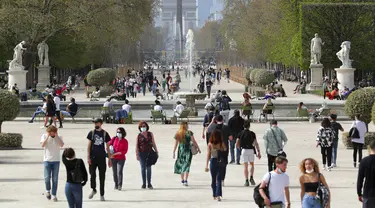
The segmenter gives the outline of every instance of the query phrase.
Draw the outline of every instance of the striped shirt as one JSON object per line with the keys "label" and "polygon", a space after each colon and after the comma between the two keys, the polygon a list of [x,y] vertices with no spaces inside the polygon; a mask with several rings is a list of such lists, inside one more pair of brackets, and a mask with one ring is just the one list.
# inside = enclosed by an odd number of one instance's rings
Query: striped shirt
{"label": "striped shirt", "polygon": [[[273,156],[277,156],[280,150],[284,149],[283,148],[286,144],[288,140],[283,130],[276,126],[272,126],[272,127],[266,130],[264,135],[263,137],[266,150],[266,154],[272,155]],[[277,138],[277,142],[276,140]]]}

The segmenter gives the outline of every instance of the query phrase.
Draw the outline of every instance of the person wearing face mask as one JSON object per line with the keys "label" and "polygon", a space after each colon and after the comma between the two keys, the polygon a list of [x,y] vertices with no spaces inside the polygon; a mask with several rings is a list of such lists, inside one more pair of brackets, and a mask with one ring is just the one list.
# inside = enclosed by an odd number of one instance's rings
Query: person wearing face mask
{"label": "person wearing face mask", "polygon": [[44,175],[46,191],[46,196],[49,201],[51,198],[51,176],[52,178],[52,198],[54,202],[57,202],[57,198],[56,196],[58,184],[58,178],[60,162],[60,147],[64,147],[64,143],[62,137],[58,136],[57,129],[55,126],[49,126],[46,131],[46,134],[43,134],[40,141],[42,148],[44,148]]}
{"label": "person wearing face mask", "polygon": [[143,183],[141,187],[142,189],[146,189],[146,178],[147,180],[147,188],[151,189],[153,189],[153,187],[151,183],[151,164],[147,164],[147,160],[151,152],[154,151],[158,154],[158,150],[155,142],[153,133],[149,131],[149,126],[146,121],[141,121],[138,126],[138,128],[140,132],[137,137],[136,144],[136,157],[139,162],[140,162],[141,168],[142,181]]}
{"label": "person wearing face mask", "polygon": [[[211,123],[208,127],[208,131],[207,129],[208,134],[208,138],[209,138],[214,130],[216,130],[216,129],[221,131],[223,137],[223,141],[226,146],[227,147],[229,146],[229,141],[232,141],[233,139],[233,135],[232,131],[228,126],[224,124],[224,118],[222,115],[218,115],[213,118]],[[224,182],[226,174],[226,167],[228,166],[225,166],[223,170],[222,177],[222,186],[224,186]],[[225,163],[228,164],[228,158],[229,152],[228,148],[225,148],[227,149],[223,152],[226,154],[226,159]]]}
{"label": "person wearing face mask", "polygon": [[[259,192],[264,200],[264,202],[267,208],[290,208],[290,202],[289,181],[289,177],[286,173],[287,166],[288,160],[284,157],[280,156],[275,158],[276,169],[272,171],[265,174],[260,185]],[[269,195],[268,193],[268,197],[263,189],[268,187]],[[285,204],[285,197],[287,202]]]}
{"label": "person wearing face mask", "polygon": [[[95,129],[89,132],[87,136],[88,141],[87,152],[87,159],[89,166],[89,171],[91,176],[90,180],[92,191],[89,196],[89,199],[92,199],[97,192],[96,187],[96,169],[99,169],[100,193],[100,200],[105,202],[104,193],[105,180],[106,164],[106,153],[108,154],[108,158],[110,158],[112,158],[108,143],[109,143],[111,139],[109,135],[106,131],[102,129],[103,119],[98,118],[93,121],[95,125]],[[108,168],[112,168],[112,163],[110,159],[108,161]]]}
{"label": "person wearing face mask", "polygon": [[300,164],[300,170],[302,174],[299,179],[301,187],[301,192],[300,197],[301,195],[302,208],[323,208],[330,207],[330,195],[329,193],[329,198],[327,206],[323,206],[320,200],[317,200],[317,190],[319,186],[319,182],[323,182],[322,183],[328,190],[329,192],[329,188],[326,182],[325,178],[320,172],[319,167],[317,161],[311,158],[305,158]]}
{"label": "person wearing face mask", "polygon": [[121,191],[122,187],[123,177],[123,170],[126,159],[126,154],[128,150],[128,142],[126,138],[126,132],[124,128],[120,127],[121,128],[118,128],[116,132],[116,136],[112,138],[110,142],[107,144],[109,145],[112,152],[111,159],[113,167],[112,166],[113,171],[113,175],[115,186],[115,190],[117,190]]}

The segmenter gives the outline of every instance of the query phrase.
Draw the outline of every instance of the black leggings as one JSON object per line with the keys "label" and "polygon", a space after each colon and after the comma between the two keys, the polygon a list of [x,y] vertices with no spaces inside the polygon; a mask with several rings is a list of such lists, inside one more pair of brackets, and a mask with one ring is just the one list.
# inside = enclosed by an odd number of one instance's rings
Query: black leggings
{"label": "black leggings", "polygon": [[[323,165],[326,165],[326,163],[329,168],[331,166],[332,156],[332,146],[328,147],[321,147],[322,161]],[[327,163],[328,161],[328,165]]]}
{"label": "black leggings", "polygon": [[276,169],[276,167],[275,160],[277,156],[274,156],[267,154],[268,160],[268,171],[270,172]]}
{"label": "black leggings", "polygon": [[358,152],[358,157],[359,155],[358,162],[361,162],[362,156],[362,154],[363,144],[354,142],[352,142],[353,146],[353,161],[356,162],[357,162],[357,150]]}

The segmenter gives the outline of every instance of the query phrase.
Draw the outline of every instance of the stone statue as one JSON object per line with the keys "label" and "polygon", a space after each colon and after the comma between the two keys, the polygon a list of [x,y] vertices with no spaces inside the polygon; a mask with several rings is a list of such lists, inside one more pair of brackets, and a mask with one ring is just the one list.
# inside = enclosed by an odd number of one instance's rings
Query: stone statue
{"label": "stone statue", "polygon": [[317,33],[316,33],[314,38],[311,41],[311,64],[321,64],[320,60],[321,58],[322,45],[324,45],[321,38],[319,37]]}
{"label": "stone statue", "polygon": [[27,50],[24,47],[24,46],[26,42],[24,41],[23,41],[17,45],[16,46],[14,49],[14,52],[13,59],[9,64],[9,70],[23,70],[24,68],[24,66],[22,64],[22,57],[23,51]]}
{"label": "stone statue", "polygon": [[49,59],[48,54],[49,48],[45,41],[42,41],[42,42],[38,44],[37,48],[38,50],[38,54],[40,62],[39,66],[49,66]]}
{"label": "stone statue", "polygon": [[341,45],[341,50],[338,52],[336,54],[338,58],[342,63],[342,67],[341,65],[340,68],[344,68],[348,69],[352,68],[352,61],[349,57],[350,52],[350,48],[351,42],[349,41],[343,41]]}

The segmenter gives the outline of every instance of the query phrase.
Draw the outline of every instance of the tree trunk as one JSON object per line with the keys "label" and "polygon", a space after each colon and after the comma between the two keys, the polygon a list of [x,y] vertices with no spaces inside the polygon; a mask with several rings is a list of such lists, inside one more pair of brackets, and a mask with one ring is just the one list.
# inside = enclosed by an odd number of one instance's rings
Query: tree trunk
{"label": "tree trunk", "polygon": [[2,129],[2,125],[3,121],[0,121],[0,134],[2,131],[1,132]]}

